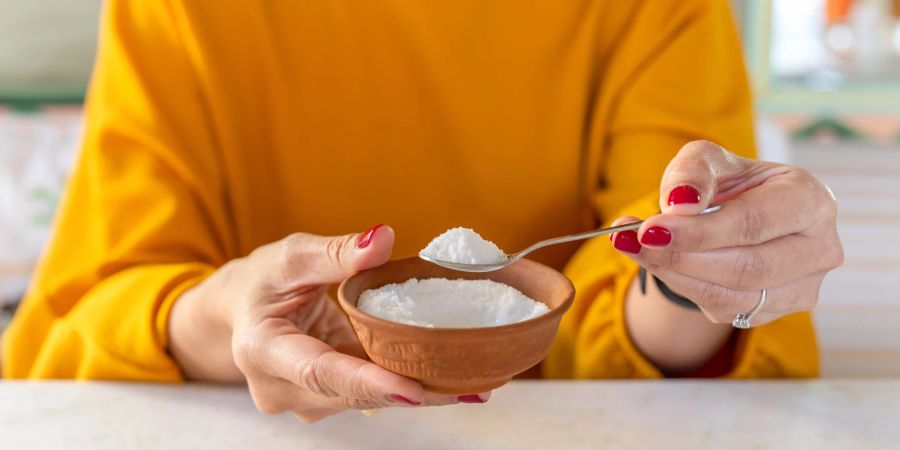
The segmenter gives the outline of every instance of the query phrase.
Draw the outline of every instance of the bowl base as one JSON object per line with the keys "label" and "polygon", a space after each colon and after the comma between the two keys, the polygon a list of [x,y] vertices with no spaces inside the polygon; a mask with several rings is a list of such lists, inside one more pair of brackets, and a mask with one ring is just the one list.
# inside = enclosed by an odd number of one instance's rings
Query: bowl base
{"label": "bowl base", "polygon": [[479,384],[461,386],[457,385],[453,386],[439,385],[422,382],[422,385],[425,390],[430,392],[442,394],[453,394],[457,395],[476,394],[487,392],[498,388],[508,383],[512,378],[505,378]]}

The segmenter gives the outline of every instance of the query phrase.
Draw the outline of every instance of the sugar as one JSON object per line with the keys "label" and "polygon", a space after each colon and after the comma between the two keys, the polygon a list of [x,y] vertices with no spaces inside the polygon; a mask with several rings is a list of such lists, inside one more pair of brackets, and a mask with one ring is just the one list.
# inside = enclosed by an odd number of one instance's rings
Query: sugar
{"label": "sugar", "polygon": [[505,253],[495,244],[482,238],[479,234],[471,229],[458,227],[448,230],[434,239],[420,252],[420,256],[426,257],[435,260],[458,263],[475,264],[490,264],[504,262],[507,258]]}
{"label": "sugar", "polygon": [[452,328],[469,328],[498,326],[527,320],[544,314],[549,311],[547,306],[526,296],[511,286],[489,280],[474,280],[435,278],[418,280],[414,278],[402,283],[396,283],[363,291],[359,297],[358,308],[365,313],[391,321],[425,327]]}

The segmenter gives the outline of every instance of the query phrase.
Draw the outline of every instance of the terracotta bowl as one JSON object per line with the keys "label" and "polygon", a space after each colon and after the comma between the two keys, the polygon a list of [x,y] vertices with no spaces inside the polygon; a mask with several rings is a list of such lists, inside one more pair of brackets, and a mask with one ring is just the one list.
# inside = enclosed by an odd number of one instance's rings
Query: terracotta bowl
{"label": "terracotta bowl", "polygon": [[[344,281],[338,289],[339,302],[348,315],[360,341],[373,362],[396,373],[418,380],[428,391],[453,394],[469,394],[489,391],[506,383],[514,376],[532,367],[545,357],[555,336],[562,315],[571,305],[575,290],[569,280],[557,271],[538,263],[523,259],[501,270],[484,273],[471,273],[449,270],[414,257],[389,262],[381,267],[361,272]],[[548,305],[550,312],[526,321],[502,326],[478,328],[427,328],[393,322],[363,313],[356,306],[361,291],[416,278],[422,279],[436,277],[455,279],[488,279],[512,286],[527,296]]]}

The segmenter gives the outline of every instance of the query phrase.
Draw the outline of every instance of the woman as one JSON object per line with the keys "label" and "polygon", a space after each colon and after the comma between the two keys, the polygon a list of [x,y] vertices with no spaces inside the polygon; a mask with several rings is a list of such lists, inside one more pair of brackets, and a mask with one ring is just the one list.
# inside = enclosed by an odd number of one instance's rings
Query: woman
{"label": "woman", "polygon": [[[310,422],[344,409],[486,401],[488,392],[455,397],[425,393],[419,384],[367,362],[347,322],[330,298],[327,288],[356,272],[415,252],[441,231],[459,224],[475,228],[508,250],[545,238],[650,216],[639,232],[618,232],[611,245],[602,239],[541,251],[534,259],[566,271],[579,292],[543,370],[547,377],[604,378],[680,376],[809,377],[817,375],[817,352],[809,315],[825,272],[841,263],[841,247],[835,231],[835,200],[826,186],[798,168],[741,158],[753,155],[751,104],[737,40],[725,0],[546,2],[509,5],[483,1],[439,2],[203,2],[111,0],[106,6],[97,62],[86,108],[84,149],[64,199],[54,237],[30,291],[5,340],[4,376],[18,378],[77,378],[246,382],[260,411],[290,411]],[[732,318],[759,305],[763,288],[769,296],[747,330],[731,328]],[[716,214],[696,216],[713,202],[726,205]],[[639,264],[660,279],[637,277]],[[685,307],[672,301],[685,297],[698,307]]]}

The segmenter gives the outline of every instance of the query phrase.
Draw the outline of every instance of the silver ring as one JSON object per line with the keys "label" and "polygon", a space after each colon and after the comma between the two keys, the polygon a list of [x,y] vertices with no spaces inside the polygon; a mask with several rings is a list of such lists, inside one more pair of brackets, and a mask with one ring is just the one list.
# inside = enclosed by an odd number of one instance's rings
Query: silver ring
{"label": "silver ring", "polygon": [[763,308],[767,297],[767,293],[766,289],[762,289],[760,295],[759,301],[756,305],[750,312],[736,315],[733,321],[732,326],[739,329],[749,329],[751,326],[751,318]]}

